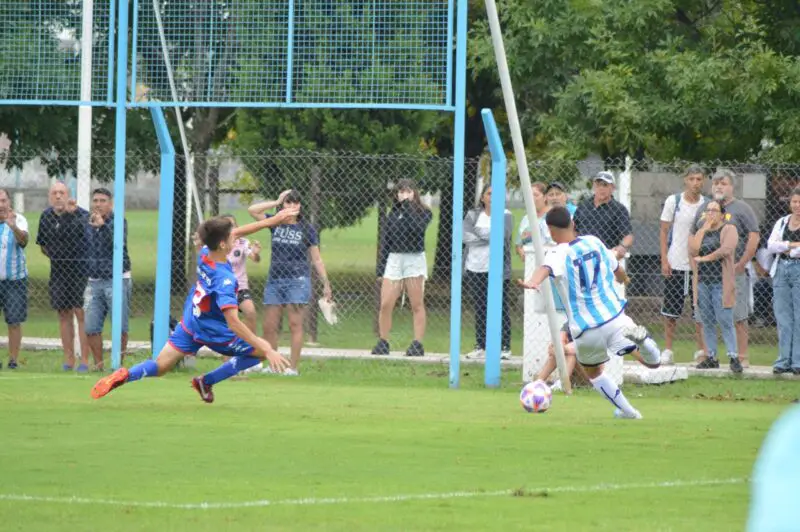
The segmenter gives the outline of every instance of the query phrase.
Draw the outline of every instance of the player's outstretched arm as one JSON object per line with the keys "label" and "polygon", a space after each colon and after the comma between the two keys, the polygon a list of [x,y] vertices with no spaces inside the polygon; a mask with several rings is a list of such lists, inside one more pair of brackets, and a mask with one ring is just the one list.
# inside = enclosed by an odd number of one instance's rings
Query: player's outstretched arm
{"label": "player's outstretched arm", "polygon": [[549,267],[545,266],[540,266],[527,281],[520,279],[519,278],[518,283],[522,288],[529,289],[533,289],[538,290],[541,283],[545,281],[550,275],[551,271]]}
{"label": "player's outstretched arm", "polygon": [[228,326],[234,334],[255,348],[257,356],[263,353],[263,357],[259,356],[259,358],[266,359],[269,363],[271,368],[278,373],[282,373],[285,368],[289,366],[289,361],[279,353],[273,349],[271,345],[265,340],[259,337],[254,333],[238,318],[238,307],[228,307],[222,310]]}
{"label": "player's outstretched arm", "polygon": [[263,229],[273,227],[280,225],[291,217],[299,215],[300,211],[299,207],[294,208],[287,208],[280,211],[273,216],[232,229],[234,237],[237,238],[249,235]]}

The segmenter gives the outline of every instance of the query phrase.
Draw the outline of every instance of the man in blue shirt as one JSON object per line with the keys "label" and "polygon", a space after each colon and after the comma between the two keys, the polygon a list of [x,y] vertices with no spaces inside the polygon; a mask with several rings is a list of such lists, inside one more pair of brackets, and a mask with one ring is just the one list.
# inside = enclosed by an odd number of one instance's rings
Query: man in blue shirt
{"label": "man in blue shirt", "polygon": [[[89,221],[90,229],[90,252],[89,285],[85,327],[89,345],[96,363],[96,369],[102,369],[102,334],[104,322],[112,307],[112,296],[114,229],[113,200],[111,191],[106,188],[96,188],[92,195],[92,210]],[[127,247],[127,221],[124,219],[123,254],[123,277],[122,330],[121,345],[123,356],[127,350],[129,311],[132,287],[131,264]]]}
{"label": "man in blue shirt", "polygon": [[187,355],[195,355],[202,346],[206,346],[218,353],[231,358],[216,369],[201,377],[196,377],[190,382],[205,403],[214,402],[213,385],[266,360],[275,372],[282,372],[288,365],[288,361],[247,327],[238,317],[238,282],[227,259],[236,239],[265,228],[279,225],[292,216],[297,216],[297,210],[287,209],[267,219],[236,228],[229,218],[218,217],[205,221],[198,229],[198,234],[204,246],[198,258],[196,284],[187,297],[182,321],[172,334],[156,360],[148,360],[129,368],[121,368],[96,383],[90,394],[97,400],[121,385],[147,377],[162,376]]}

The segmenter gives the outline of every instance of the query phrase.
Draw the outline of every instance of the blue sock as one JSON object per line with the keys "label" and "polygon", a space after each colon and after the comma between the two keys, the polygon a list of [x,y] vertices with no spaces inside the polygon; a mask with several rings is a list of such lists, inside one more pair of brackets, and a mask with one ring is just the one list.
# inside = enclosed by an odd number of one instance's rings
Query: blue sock
{"label": "blue sock", "polygon": [[235,375],[259,363],[259,359],[253,356],[245,355],[232,358],[214,370],[204,375],[202,379],[205,385],[214,385]]}
{"label": "blue sock", "polygon": [[129,375],[127,383],[142,379],[144,377],[154,377],[158,375],[158,367],[155,361],[151,359],[149,359],[141,363],[135,365],[129,369]]}

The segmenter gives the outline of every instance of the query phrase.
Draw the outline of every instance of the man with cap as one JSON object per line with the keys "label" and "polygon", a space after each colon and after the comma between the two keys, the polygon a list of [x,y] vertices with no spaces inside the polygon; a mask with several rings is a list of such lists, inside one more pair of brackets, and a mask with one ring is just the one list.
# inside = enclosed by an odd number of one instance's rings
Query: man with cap
{"label": "man with cap", "polygon": [[612,173],[607,171],[600,171],[593,180],[593,196],[579,204],[573,216],[575,228],[579,235],[592,235],[597,237],[620,259],[624,257],[632,246],[634,241],[629,212],[626,207],[612,197],[615,187],[615,179]]}
{"label": "man with cap", "polygon": [[553,181],[546,187],[546,201],[549,207],[553,208],[554,207],[561,206],[566,207],[573,217],[577,208],[573,203],[569,202],[566,185],[558,181]]}

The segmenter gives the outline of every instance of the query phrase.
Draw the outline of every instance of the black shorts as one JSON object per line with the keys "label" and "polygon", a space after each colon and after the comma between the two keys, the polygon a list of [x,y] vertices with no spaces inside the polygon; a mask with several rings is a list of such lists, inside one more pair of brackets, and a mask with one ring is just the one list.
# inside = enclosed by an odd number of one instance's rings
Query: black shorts
{"label": "black shorts", "polygon": [[682,316],[686,298],[692,296],[692,271],[686,271],[672,270],[672,275],[664,280],[664,287],[661,314],[667,317],[674,318],[678,318]]}
{"label": "black shorts", "polygon": [[253,299],[251,293],[249,289],[242,289],[244,290],[239,290],[237,294],[237,299],[238,305],[241,305],[245,301],[253,301]]}
{"label": "black shorts", "polygon": [[64,272],[60,273],[52,272],[49,282],[49,292],[51,307],[56,310],[65,310],[79,308],[83,308],[84,304],[84,294],[88,283],[88,279],[84,274],[75,272]]}

